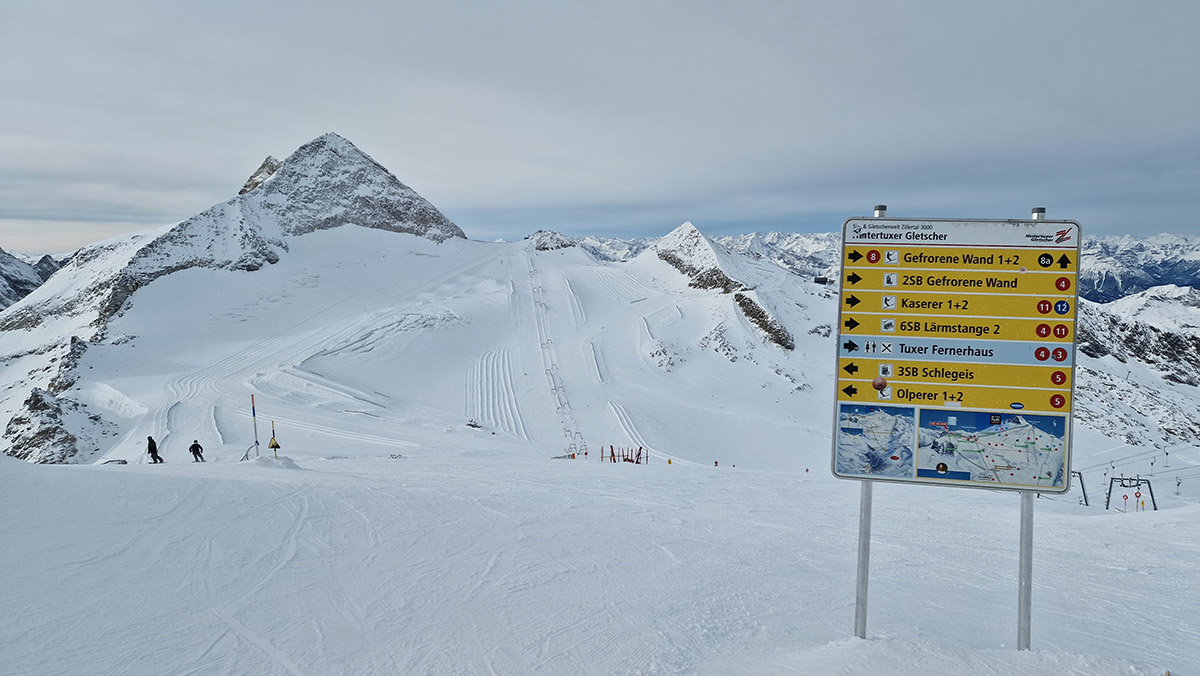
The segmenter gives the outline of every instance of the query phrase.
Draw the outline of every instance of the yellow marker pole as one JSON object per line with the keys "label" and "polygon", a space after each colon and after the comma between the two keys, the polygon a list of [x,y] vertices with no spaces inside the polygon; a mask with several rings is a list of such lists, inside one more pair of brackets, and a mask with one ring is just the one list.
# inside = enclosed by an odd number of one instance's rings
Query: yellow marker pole
{"label": "yellow marker pole", "polygon": [[280,442],[275,441],[275,420],[271,420],[271,443],[266,444],[266,448],[270,448],[275,453],[276,461],[280,456]]}

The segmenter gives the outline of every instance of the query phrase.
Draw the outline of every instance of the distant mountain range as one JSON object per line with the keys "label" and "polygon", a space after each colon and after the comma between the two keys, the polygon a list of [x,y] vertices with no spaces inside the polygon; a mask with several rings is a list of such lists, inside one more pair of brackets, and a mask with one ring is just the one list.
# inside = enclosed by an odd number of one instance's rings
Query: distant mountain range
{"label": "distant mountain range", "polygon": [[[1159,286],[1176,286],[1200,289],[1200,237],[1160,233],[1143,239],[1126,236],[1084,237],[1079,279],[1081,296],[1096,303],[1107,303]],[[840,235],[832,233],[755,233],[711,238],[727,251],[767,261],[800,275],[836,279],[840,264]],[[368,227],[391,228],[435,238],[444,237],[466,237],[465,233],[414,192],[385,210],[372,212],[371,200],[359,195],[341,213],[305,214],[292,230],[293,234],[355,221],[354,213],[373,213]],[[34,264],[0,249],[0,310],[7,307],[34,290],[63,264],[46,255]],[[364,175],[360,166],[357,176],[352,169],[335,184],[311,190],[295,187],[271,189],[269,182],[266,199],[258,200],[259,209],[272,218],[288,219],[305,212],[304,204],[321,204],[321,191],[348,187]],[[653,247],[659,238],[620,239],[589,236],[575,239],[555,233],[562,245],[577,245],[603,261],[626,261]],[[357,163],[376,163],[344,139],[333,133],[315,140],[297,151],[297,160],[320,149],[335,155],[337,146],[357,157]],[[285,163],[269,156],[247,181],[238,196],[249,193],[272,177]],[[218,266],[254,265],[270,260],[272,255],[259,252],[240,262],[226,261]],[[393,188],[412,192],[383,169],[388,179],[375,188],[377,201],[383,198],[380,189]],[[224,205],[218,205],[188,221],[214,217],[214,212],[239,201],[237,197]],[[287,203],[292,206],[273,214],[272,205]]]}
{"label": "distant mountain range", "polygon": [[[820,433],[829,404],[841,237],[834,234],[756,234],[711,238],[689,222],[656,239],[620,240],[537,232],[521,243],[476,243],[436,208],[347,140],[329,133],[303,145],[282,162],[268,157],[234,197],[182,222],[89,245],[60,262],[48,257],[32,262],[0,251],[0,451],[32,462],[89,462],[108,457],[127,457],[147,434],[191,436],[193,428],[242,443],[230,430],[229,398],[265,389],[295,403],[298,421],[314,406],[387,420],[421,409],[445,430],[457,414],[527,445],[550,447],[622,435],[639,447],[749,445],[766,425],[791,425],[810,437]],[[1159,447],[1200,440],[1200,239],[1161,234],[1141,241],[1128,237],[1085,239],[1081,266],[1076,419],[1095,432],[1136,445]],[[673,409],[718,401],[695,429],[670,428]],[[537,400],[554,412],[552,423],[522,422],[519,410]],[[651,422],[637,423],[622,400],[637,399]],[[671,441],[653,441],[652,428]]]}

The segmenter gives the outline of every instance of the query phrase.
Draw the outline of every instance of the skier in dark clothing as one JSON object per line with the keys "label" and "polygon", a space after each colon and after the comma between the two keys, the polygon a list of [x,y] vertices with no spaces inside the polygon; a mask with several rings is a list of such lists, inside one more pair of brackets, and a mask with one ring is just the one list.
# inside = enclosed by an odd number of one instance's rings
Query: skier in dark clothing
{"label": "skier in dark clothing", "polygon": [[151,458],[152,463],[164,463],[163,459],[158,454],[157,445],[152,436],[148,436],[147,451]]}
{"label": "skier in dark clothing", "polygon": [[198,440],[194,440],[192,445],[189,447],[189,451],[193,454],[194,458],[194,462],[205,462],[202,454],[203,448],[198,442]]}

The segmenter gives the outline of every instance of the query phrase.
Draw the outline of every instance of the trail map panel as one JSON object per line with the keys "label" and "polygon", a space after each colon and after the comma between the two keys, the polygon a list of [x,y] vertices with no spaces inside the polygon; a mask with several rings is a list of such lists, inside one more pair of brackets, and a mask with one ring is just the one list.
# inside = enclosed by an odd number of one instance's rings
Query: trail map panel
{"label": "trail map panel", "polygon": [[1064,493],[1069,489],[1080,226],[1072,221],[1031,221],[916,220],[880,218],[847,220],[843,226],[833,468],[837,477]]}

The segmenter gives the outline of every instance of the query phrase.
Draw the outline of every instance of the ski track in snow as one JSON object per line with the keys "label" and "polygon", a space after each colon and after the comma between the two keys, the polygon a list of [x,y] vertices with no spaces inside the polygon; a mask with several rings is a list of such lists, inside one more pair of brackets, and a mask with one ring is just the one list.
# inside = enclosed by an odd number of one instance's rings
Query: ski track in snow
{"label": "ski track in snow", "polygon": [[594,341],[586,341],[585,361],[592,366],[597,383],[605,383],[604,370],[601,366],[601,362],[596,349]]}
{"label": "ski track in snow", "polygon": [[486,353],[472,362],[467,372],[467,418],[479,421],[492,428],[503,431],[523,440],[529,440],[520,411],[515,389],[508,350],[494,350]]}
{"label": "ski track in snow", "polygon": [[495,459],[471,462],[436,455],[398,461],[368,457],[331,462],[308,459],[304,471],[282,469],[268,462],[146,467],[31,467],[15,461],[0,462],[0,508],[12,524],[0,553],[0,571],[9,583],[0,593],[0,669],[6,673],[243,674],[418,673],[663,674],[887,673],[908,676],[996,673],[1160,676],[1167,669],[1182,675],[1197,660],[1197,522],[1194,505],[1164,512],[1126,515],[1078,507],[1071,501],[1038,500],[1033,653],[1013,651],[1017,500],[1010,494],[877,487],[869,640],[852,640],[856,486],[821,476],[660,463],[636,468],[621,464]]}
{"label": "ski track in snow", "polygon": [[654,292],[639,280],[623,271],[599,267],[593,268],[595,276],[608,291],[616,298],[627,303],[634,303],[644,300]]}
{"label": "ski track in snow", "polygon": [[576,328],[577,330],[583,327],[587,320],[587,316],[581,301],[574,291],[569,279],[564,277],[563,279],[570,303]]}
{"label": "ski track in snow", "polygon": [[[392,289],[397,287],[421,289],[436,287],[445,271],[434,266],[403,274],[388,284],[345,296],[280,329],[270,336],[233,352],[207,366],[172,377],[163,386],[163,405],[147,407],[152,411],[142,423],[130,429],[100,460],[117,457],[140,463],[146,462],[143,439],[152,434],[159,443],[160,454],[169,459],[190,458],[185,449],[192,439],[202,438],[224,444],[225,436],[217,422],[219,414],[212,402],[229,401],[234,393],[246,392],[246,384],[261,379],[263,374],[283,372],[296,366],[309,357],[353,341],[354,337],[394,324],[395,310],[385,300],[390,299]],[[488,262],[490,255],[478,253],[451,267],[453,274],[465,274]],[[303,429],[326,431],[338,430],[338,423],[321,425],[309,423]],[[346,388],[336,384],[329,393],[335,399],[344,398]],[[314,388],[319,389],[323,384],[309,379]],[[234,415],[246,415],[239,407]],[[183,438],[175,443],[174,435]]]}

